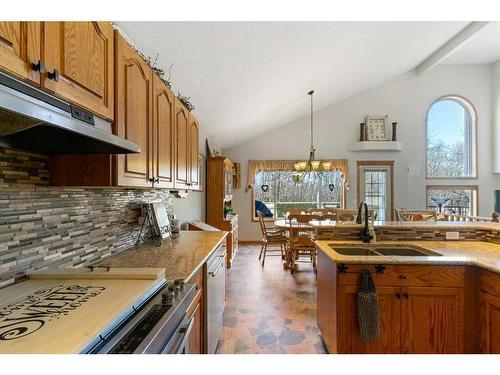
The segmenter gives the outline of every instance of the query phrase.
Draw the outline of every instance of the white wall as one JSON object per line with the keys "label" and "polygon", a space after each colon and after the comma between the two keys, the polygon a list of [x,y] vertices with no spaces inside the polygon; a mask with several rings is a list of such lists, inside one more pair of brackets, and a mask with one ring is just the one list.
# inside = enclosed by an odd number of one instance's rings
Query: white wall
{"label": "white wall", "polygon": [[[477,111],[478,143],[478,179],[470,180],[432,180],[428,184],[450,184],[455,183],[479,185],[479,215],[488,216],[493,210],[493,190],[500,187],[500,175],[493,175],[492,154],[492,112],[491,108],[492,86],[492,67],[488,65],[442,65],[420,76],[416,76],[413,72],[407,73],[379,85],[321,110],[315,112],[315,144],[317,158],[344,158],[349,160],[350,183],[351,187],[347,197],[347,204],[350,209],[356,206],[356,160],[395,160],[395,207],[421,208],[425,206],[425,119],[428,108],[433,101],[442,96],[453,94],[462,96],[471,101]],[[233,160],[241,163],[243,184],[245,186],[248,160],[255,159],[304,159],[308,157],[309,117],[305,117],[245,143],[225,150],[227,155]],[[389,122],[398,121],[398,140],[403,143],[404,152],[347,152],[347,145],[357,139],[359,124],[366,114],[379,115],[389,114]],[[258,224],[251,221],[251,192],[245,193],[243,188],[235,191],[233,201],[234,210],[239,213],[240,225],[240,240],[250,240],[259,239]],[[304,101],[308,99],[304,92]],[[319,96],[322,92],[315,92]]]}
{"label": "white wall", "polygon": [[494,173],[500,173],[500,60],[493,64],[492,65],[492,107],[493,141],[493,152],[492,152],[494,164]]}

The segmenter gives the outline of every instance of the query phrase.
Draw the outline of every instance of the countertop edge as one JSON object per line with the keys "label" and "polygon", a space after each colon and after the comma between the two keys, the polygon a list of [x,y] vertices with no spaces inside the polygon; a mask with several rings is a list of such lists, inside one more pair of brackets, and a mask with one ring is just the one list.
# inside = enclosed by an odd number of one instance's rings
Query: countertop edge
{"label": "countertop edge", "polygon": [[[465,255],[459,259],[455,256],[447,256],[443,254],[441,257],[434,257],[430,256],[423,259],[420,257],[398,257],[394,256],[388,257],[378,257],[374,259],[368,257],[364,258],[361,256],[345,256],[336,253],[331,249],[326,246],[326,243],[334,242],[334,240],[315,240],[316,247],[320,250],[334,262],[337,263],[362,264],[393,264],[426,265],[467,265],[474,266],[500,274],[500,270],[499,268],[479,261],[472,256]],[[433,249],[433,251],[440,252],[439,250]]]}
{"label": "countertop edge", "polygon": [[214,252],[221,244],[227,237],[229,232],[225,231],[222,231],[223,235],[221,238],[213,247],[207,254],[191,272],[185,279],[185,281],[190,281],[193,277],[198,271],[207,261]]}

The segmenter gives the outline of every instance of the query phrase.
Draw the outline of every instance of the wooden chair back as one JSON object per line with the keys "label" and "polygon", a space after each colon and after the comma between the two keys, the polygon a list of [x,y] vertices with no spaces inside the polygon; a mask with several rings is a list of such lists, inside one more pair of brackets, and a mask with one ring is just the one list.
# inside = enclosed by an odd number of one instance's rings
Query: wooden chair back
{"label": "wooden chair back", "polygon": [[401,221],[437,221],[437,214],[435,210],[425,209],[408,209],[396,208],[395,213],[396,211],[396,220]]}
{"label": "wooden chair back", "polygon": [[264,215],[261,211],[257,211],[258,218],[259,224],[261,231],[263,239],[265,239],[267,234],[266,229],[265,221],[264,219]]}
{"label": "wooden chair back", "polygon": [[314,208],[306,210],[306,213],[315,215],[319,215],[323,216],[328,215],[333,215],[335,211],[334,209],[322,208]]}
{"label": "wooden chair back", "polygon": [[[335,220],[340,221],[355,221],[356,219],[357,214],[357,210],[343,209],[338,209],[336,210],[335,211]],[[377,220],[377,216],[378,216],[376,211],[372,209],[373,210],[368,210],[369,218],[370,222]]]}

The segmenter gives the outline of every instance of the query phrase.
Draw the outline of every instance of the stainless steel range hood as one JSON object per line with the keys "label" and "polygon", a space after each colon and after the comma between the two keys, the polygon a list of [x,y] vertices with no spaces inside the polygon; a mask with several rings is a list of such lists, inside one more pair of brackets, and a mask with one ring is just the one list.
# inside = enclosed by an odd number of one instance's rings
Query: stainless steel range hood
{"label": "stainless steel range hood", "polygon": [[140,152],[140,146],[112,134],[111,123],[104,120],[87,111],[67,103],[38,89],[0,72],[0,146],[15,148],[47,154],[120,154]]}

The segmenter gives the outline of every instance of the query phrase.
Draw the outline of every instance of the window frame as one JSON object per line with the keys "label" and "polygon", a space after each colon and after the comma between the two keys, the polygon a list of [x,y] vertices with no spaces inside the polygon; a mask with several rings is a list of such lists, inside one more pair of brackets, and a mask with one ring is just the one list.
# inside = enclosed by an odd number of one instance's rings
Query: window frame
{"label": "window frame", "polygon": [[[478,166],[478,155],[477,138],[478,118],[476,109],[470,100],[460,95],[451,94],[442,96],[432,101],[427,110],[425,120],[425,139],[424,143],[425,163],[425,178],[428,180],[470,180],[479,178],[477,164]],[[471,121],[471,129],[470,133],[471,139],[471,150],[470,154],[471,160],[471,168],[472,172],[471,176],[430,176],[428,168],[428,135],[429,131],[428,127],[429,115],[430,111],[435,104],[444,100],[452,100],[463,106],[468,111]]]}
{"label": "window frame", "polygon": [[[259,221],[258,217],[254,216],[255,209],[254,205],[255,199],[255,186],[251,186],[251,191],[250,208],[251,222],[257,222]],[[343,191],[342,192],[342,197],[341,208],[345,208],[346,207],[347,199],[346,195],[347,191],[345,181],[345,175],[344,177],[344,182],[342,187]],[[273,217],[271,218],[264,218],[265,221],[273,222],[277,220],[280,220],[280,218]]]}
{"label": "window frame", "polygon": [[426,185],[425,194],[425,207],[427,208],[429,190],[468,190],[475,191],[475,199],[472,203],[472,208],[470,216],[478,216],[479,210],[479,185],[455,185],[451,184],[443,185],[434,185]]}
{"label": "window frame", "polygon": [[395,207],[394,204],[394,194],[395,196],[394,187],[395,186],[394,179],[394,160],[356,160],[357,172],[357,204],[359,207],[361,196],[361,171],[362,167],[371,166],[382,166],[389,167],[390,171],[390,177],[391,181],[390,186],[391,192],[389,197],[391,205],[390,220],[394,220]]}

